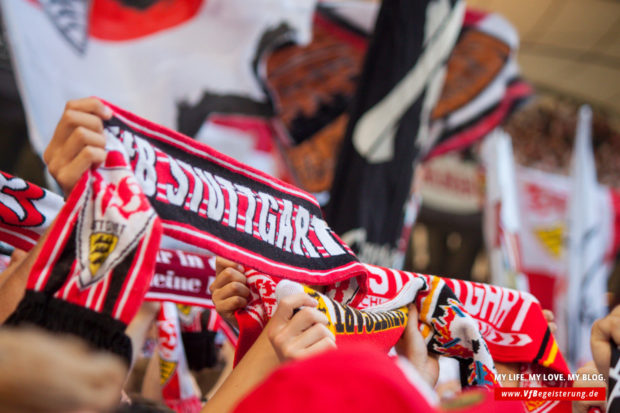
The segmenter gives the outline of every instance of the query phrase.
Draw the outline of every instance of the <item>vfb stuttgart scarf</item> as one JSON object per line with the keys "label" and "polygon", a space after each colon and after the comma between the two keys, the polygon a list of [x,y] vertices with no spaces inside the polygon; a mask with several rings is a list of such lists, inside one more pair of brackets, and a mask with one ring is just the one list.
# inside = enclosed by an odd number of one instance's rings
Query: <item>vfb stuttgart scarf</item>
{"label": "vfb stuttgart scarf", "polygon": [[[0,171],[0,240],[14,247],[28,251],[36,244],[40,237],[49,227],[64,205],[64,200],[59,195],[19,178]],[[157,253],[156,259],[155,272],[145,299],[149,301],[170,301],[180,304],[214,308],[208,288],[215,276],[214,256],[183,251],[178,249],[161,248]],[[162,239],[162,245],[170,244]]]}
{"label": "vfb stuttgart scarf", "polygon": [[208,250],[264,272],[284,276],[291,279],[310,279],[315,283],[325,283],[328,274],[330,283],[363,273],[364,269],[346,244],[341,241],[323,220],[320,208],[314,197],[299,189],[246,166],[182,135],[137,117],[110,104],[116,115],[104,125],[110,151],[118,151],[126,156],[143,191],[162,221],[165,234]]}
{"label": "vfb stuttgart scarf", "polygon": [[60,212],[45,241],[29,275],[25,296],[6,324],[32,323],[51,330],[79,335],[96,347],[114,352],[125,358],[128,363],[131,358],[131,343],[123,331],[136,313],[148,288],[154,270],[155,256],[161,238],[161,223],[138,185],[135,177],[128,168],[124,158],[118,152],[110,152],[102,166],[83,175]]}

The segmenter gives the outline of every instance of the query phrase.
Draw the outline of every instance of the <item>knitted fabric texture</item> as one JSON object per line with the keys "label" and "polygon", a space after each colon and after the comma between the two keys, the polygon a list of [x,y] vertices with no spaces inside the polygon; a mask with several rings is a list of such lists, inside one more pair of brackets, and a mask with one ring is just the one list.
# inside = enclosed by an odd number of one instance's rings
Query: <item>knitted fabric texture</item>
{"label": "knitted fabric texture", "polygon": [[131,344],[123,330],[136,313],[149,286],[154,269],[156,250],[160,240],[161,228],[157,217],[137,185],[123,158],[110,153],[103,166],[85,173],[72,192],[67,202],[61,210],[29,274],[25,296],[8,320],[8,324],[32,323],[52,331],[76,334],[97,348],[109,350],[122,356],[129,363],[131,359]]}
{"label": "knitted fabric texture", "polygon": [[[414,302],[418,309],[429,349],[434,352],[459,359],[468,372],[463,379],[463,385],[492,386],[496,384],[495,376],[496,372],[491,356],[478,328],[478,324],[464,309],[452,292],[440,278],[435,279],[442,284],[438,295],[429,294],[432,287],[423,276],[390,270],[384,273],[408,277],[405,283],[400,282],[401,288],[388,298],[372,296],[372,289],[362,298],[349,302],[357,304],[344,304],[338,301],[334,293],[337,289],[328,289],[326,294],[319,293],[309,288],[298,284],[299,288],[284,287],[293,291],[305,291],[319,301],[319,310],[324,312],[330,321],[330,329],[335,335],[337,343],[362,343],[371,344],[386,352],[395,345],[405,328],[408,317],[407,305]],[[248,304],[245,309],[236,313],[240,331],[239,345],[237,349],[236,361],[240,360],[260,333],[262,328],[273,314],[277,303],[276,291],[281,283],[290,283],[250,270],[247,274],[251,293]]]}

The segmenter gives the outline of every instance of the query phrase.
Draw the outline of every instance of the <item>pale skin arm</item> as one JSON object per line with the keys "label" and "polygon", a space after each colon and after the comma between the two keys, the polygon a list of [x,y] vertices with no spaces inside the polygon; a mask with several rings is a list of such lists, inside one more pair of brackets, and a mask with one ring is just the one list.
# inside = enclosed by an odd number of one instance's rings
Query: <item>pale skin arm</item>
{"label": "pale skin arm", "polygon": [[[598,387],[605,388],[607,384],[603,381],[593,380],[585,380],[583,375],[587,375],[590,377],[594,377],[598,376],[598,371],[593,360],[578,369],[576,373],[578,374],[579,378],[573,382],[573,387]],[[587,413],[591,407],[598,407],[605,411],[606,401],[573,401],[573,413]]]}
{"label": "pale skin arm", "polygon": [[[326,326],[327,322],[327,317],[316,309],[318,303],[306,294],[302,293],[288,296],[280,302],[276,311],[256,341],[219,389],[203,408],[202,412],[230,412],[239,401],[283,362],[295,358],[303,358],[335,347],[335,338]],[[293,310],[305,306],[295,314]]]}
{"label": "pale skin arm", "polygon": [[248,351],[240,362],[233,370],[218,390],[202,409],[202,413],[219,412],[228,412],[232,410],[237,403],[257,385],[264,380],[270,372],[274,370],[279,364],[277,356],[266,335],[264,330],[254,344]]}
{"label": "pale skin arm", "polygon": [[163,402],[162,389],[160,382],[160,360],[158,352],[156,350],[148,362],[142,384],[141,389],[141,395],[147,399],[159,402]]}
{"label": "pale skin arm", "polygon": [[22,250],[16,249],[12,254],[10,264],[5,270],[0,273],[0,324],[4,323],[7,317],[13,312],[23,295],[26,286],[27,278],[32,263],[31,261],[27,269],[20,269],[29,254]]}
{"label": "pale skin arm", "polygon": [[8,267],[0,273],[0,289],[13,272],[25,258],[27,256],[27,252],[23,250],[15,248],[11,255],[10,260]]}
{"label": "pale skin arm", "polygon": [[133,351],[132,354],[132,365],[134,364],[146,339],[149,330],[159,310],[160,306],[160,302],[152,302],[144,301],[139,310],[127,327],[126,333],[131,339]]}

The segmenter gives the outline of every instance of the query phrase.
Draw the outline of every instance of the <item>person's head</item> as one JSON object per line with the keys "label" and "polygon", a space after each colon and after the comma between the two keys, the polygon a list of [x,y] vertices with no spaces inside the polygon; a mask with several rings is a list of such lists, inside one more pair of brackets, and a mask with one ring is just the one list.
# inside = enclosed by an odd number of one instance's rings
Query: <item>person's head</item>
{"label": "person's head", "polygon": [[46,412],[67,413],[85,413],[110,411],[119,403],[122,387],[127,371],[125,364],[117,357],[111,354],[92,351],[86,344],[76,337],[61,336],[32,328],[17,328],[1,327],[0,332],[0,413],[42,413]]}

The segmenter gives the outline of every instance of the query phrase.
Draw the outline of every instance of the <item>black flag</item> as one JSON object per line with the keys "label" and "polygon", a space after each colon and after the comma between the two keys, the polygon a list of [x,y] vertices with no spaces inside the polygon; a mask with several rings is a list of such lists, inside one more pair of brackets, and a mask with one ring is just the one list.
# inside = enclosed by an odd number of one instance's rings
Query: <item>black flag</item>
{"label": "black flag", "polygon": [[362,261],[389,267],[402,266],[402,254],[406,241],[401,241],[405,217],[405,208],[409,197],[414,165],[430,148],[429,118],[441,92],[446,62],[458,37],[466,5],[460,0],[384,0],[382,4],[366,57],[362,74],[352,106],[350,119],[338,162],[326,214],[327,220],[335,231],[354,249]]}

